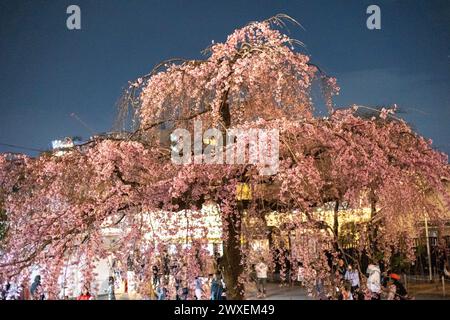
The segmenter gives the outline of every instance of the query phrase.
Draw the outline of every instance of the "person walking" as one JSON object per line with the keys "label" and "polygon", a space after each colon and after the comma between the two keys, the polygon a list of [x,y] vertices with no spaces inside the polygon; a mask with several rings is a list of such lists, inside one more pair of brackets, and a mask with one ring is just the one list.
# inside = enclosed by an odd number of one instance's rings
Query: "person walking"
{"label": "person walking", "polygon": [[340,291],[341,289],[341,296],[342,300],[354,300],[353,295],[351,289],[352,286],[350,281],[346,280],[343,285],[342,284]]}
{"label": "person walking", "polygon": [[268,266],[265,264],[263,259],[260,260],[260,261],[255,267],[257,279],[257,287],[258,291],[257,298],[265,298],[266,296],[266,290],[267,276]]}
{"label": "person walking", "polygon": [[1,287],[1,291],[0,298],[2,300],[8,300],[6,299],[11,286],[9,282],[7,282]]}
{"label": "person walking", "polygon": [[223,287],[222,282],[220,278],[220,273],[216,273],[213,278],[212,282],[211,283],[211,300],[221,300],[222,298]]}
{"label": "person walking", "polygon": [[170,274],[171,267],[170,266],[170,257],[167,251],[167,249],[165,249],[163,253],[162,262],[161,260],[163,271],[163,273],[164,277],[168,278]]}
{"label": "person walking", "polygon": [[366,272],[368,275],[367,283],[367,287],[370,292],[371,296],[371,300],[378,300],[380,299],[381,287],[381,274],[380,267],[377,265],[373,264],[369,264]]}
{"label": "person walking", "polygon": [[152,270],[152,283],[154,288],[156,288],[160,281],[159,274],[159,269],[157,265],[153,265]]}
{"label": "person walking", "polygon": [[353,269],[353,267],[351,263],[349,263],[344,277],[345,280],[350,282],[351,286],[351,293],[354,294],[359,289],[360,285],[360,280],[359,273],[357,269]]}
{"label": "person walking", "polygon": [[115,293],[115,281],[113,276],[110,276],[108,282],[108,300],[116,300]]}
{"label": "person walking", "polygon": [[158,283],[156,290],[157,299],[160,300],[166,300],[167,298],[167,283],[164,283],[164,285],[160,283]]}
{"label": "person walking", "polygon": [[345,265],[345,264],[344,260],[340,258],[338,261],[337,265],[336,274],[342,281],[344,278],[346,270]]}
{"label": "person walking", "polygon": [[44,300],[45,297],[43,291],[41,283],[41,277],[40,275],[36,275],[34,280],[30,288],[30,292],[32,300]]}
{"label": "person walking", "polygon": [[181,296],[181,300],[187,300],[188,298],[189,293],[189,289],[188,272],[187,265],[188,264],[184,263],[181,269],[181,291],[182,295]]}
{"label": "person walking", "polygon": [[405,287],[401,281],[401,277],[400,275],[395,273],[391,273],[389,276],[390,280],[391,278],[392,283],[395,287],[395,299],[400,300],[409,300],[410,298],[408,295],[408,293]]}
{"label": "person walking", "polygon": [[23,282],[20,287],[21,288],[18,300],[30,300],[30,291],[28,287],[25,282]]}
{"label": "person walking", "polygon": [[77,300],[93,300],[93,298],[89,291],[87,286],[86,285],[83,289],[82,293],[77,297]]}
{"label": "person walking", "polygon": [[388,300],[395,300],[396,294],[396,287],[392,279],[389,278],[386,282],[386,295],[385,299]]}
{"label": "person walking", "polygon": [[20,294],[19,291],[20,290],[16,284],[15,283],[11,283],[13,284],[10,284],[7,292],[6,299],[7,300],[16,300],[18,299]]}
{"label": "person walking", "polygon": [[197,300],[202,300],[202,297],[204,292],[203,288],[203,284],[202,279],[198,276],[196,277],[195,278],[194,284],[195,286],[195,296]]}

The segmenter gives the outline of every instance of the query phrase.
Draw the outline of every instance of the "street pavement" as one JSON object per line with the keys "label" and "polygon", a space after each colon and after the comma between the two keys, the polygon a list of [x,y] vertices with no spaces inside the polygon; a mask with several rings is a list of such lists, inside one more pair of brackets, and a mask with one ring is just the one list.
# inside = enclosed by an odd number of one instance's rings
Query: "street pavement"
{"label": "street pavement", "polygon": [[[309,296],[304,288],[297,285],[290,287],[281,287],[277,284],[269,283],[267,287],[267,296],[262,300],[315,300],[315,298]],[[450,300],[450,292],[445,297],[440,288],[438,288],[434,285],[427,286],[415,286],[411,288],[410,293],[414,298],[416,300]],[[247,294],[247,299],[256,299],[256,290],[251,288]]]}
{"label": "street pavement", "polygon": [[256,292],[257,294],[256,288],[249,288],[247,292],[247,299],[264,300],[314,300],[314,298],[309,296],[304,288],[297,285],[291,287],[287,286],[281,287],[279,284],[269,283],[267,284],[266,293],[267,293],[265,298],[256,298]]}
{"label": "street pavement", "polygon": [[[290,287],[282,287],[278,284],[272,283],[267,283],[267,294],[265,298],[256,298],[256,289],[254,286],[250,286],[247,290],[246,298],[250,300],[314,300],[316,299],[308,295],[306,291],[303,287],[297,285]],[[416,300],[450,300],[450,294],[445,296],[437,291],[432,291],[427,288],[420,288],[416,286],[410,291]],[[121,295],[117,295],[117,300],[129,300],[130,298],[126,293]],[[100,299],[107,299],[106,295],[101,297],[97,297]]]}

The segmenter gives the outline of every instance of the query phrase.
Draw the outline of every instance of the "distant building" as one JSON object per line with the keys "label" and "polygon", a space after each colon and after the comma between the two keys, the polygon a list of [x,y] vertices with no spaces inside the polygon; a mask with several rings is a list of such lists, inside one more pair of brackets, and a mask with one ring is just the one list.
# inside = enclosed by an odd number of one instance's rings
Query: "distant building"
{"label": "distant building", "polygon": [[67,137],[62,140],[53,140],[52,143],[52,149],[56,156],[60,156],[64,154],[67,150],[68,149],[72,148],[75,145],[72,138],[71,137]]}

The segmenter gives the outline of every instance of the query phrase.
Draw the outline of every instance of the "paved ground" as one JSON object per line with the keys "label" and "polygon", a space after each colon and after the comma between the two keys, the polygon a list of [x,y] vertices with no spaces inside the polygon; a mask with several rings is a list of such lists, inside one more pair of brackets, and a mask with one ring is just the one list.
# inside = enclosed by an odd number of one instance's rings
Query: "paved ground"
{"label": "paved ground", "polygon": [[[273,284],[269,284],[268,287],[266,300],[314,300],[314,298],[307,295],[306,290],[300,286],[286,287],[279,287],[279,285]],[[410,288],[409,287],[410,292],[415,298],[417,300],[450,300],[450,293],[444,297],[442,291],[442,287],[437,286],[434,284],[429,284],[425,285],[416,285]],[[248,290],[251,291],[248,295],[248,299],[256,299],[256,292],[252,290]]]}
{"label": "paved ground", "polygon": [[[287,287],[281,287],[277,284],[269,283],[267,286],[267,296],[262,300],[313,300],[314,298],[308,296],[305,289],[299,286]],[[250,288],[247,295],[248,299],[256,299],[256,289]]]}
{"label": "paved ground", "polygon": [[443,288],[441,283],[437,282],[438,283],[431,283],[413,284],[408,286],[408,289],[411,294],[416,297],[417,300],[450,300],[450,286],[446,282],[446,292],[445,290],[446,295],[444,296]]}
{"label": "paved ground", "polygon": [[[314,298],[308,296],[304,288],[299,286],[287,287],[281,287],[277,284],[269,283],[267,286],[267,297],[260,300],[314,300]],[[445,298],[442,293],[442,287],[437,286],[434,284],[428,284],[424,285],[416,285],[409,288],[410,291],[416,300],[450,300],[450,291]],[[248,288],[247,299],[256,299],[256,289],[253,287]],[[116,297],[119,299],[126,300],[130,300],[127,294]],[[107,297],[99,297],[100,299]]]}

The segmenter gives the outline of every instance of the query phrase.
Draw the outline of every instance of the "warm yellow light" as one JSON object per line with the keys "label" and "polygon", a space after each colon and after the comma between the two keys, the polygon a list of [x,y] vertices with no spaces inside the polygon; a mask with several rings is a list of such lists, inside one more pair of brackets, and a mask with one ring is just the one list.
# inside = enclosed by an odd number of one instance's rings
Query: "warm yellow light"
{"label": "warm yellow light", "polygon": [[241,183],[236,185],[236,199],[241,201],[244,200],[251,200],[252,198],[252,194],[250,186],[246,183]]}

